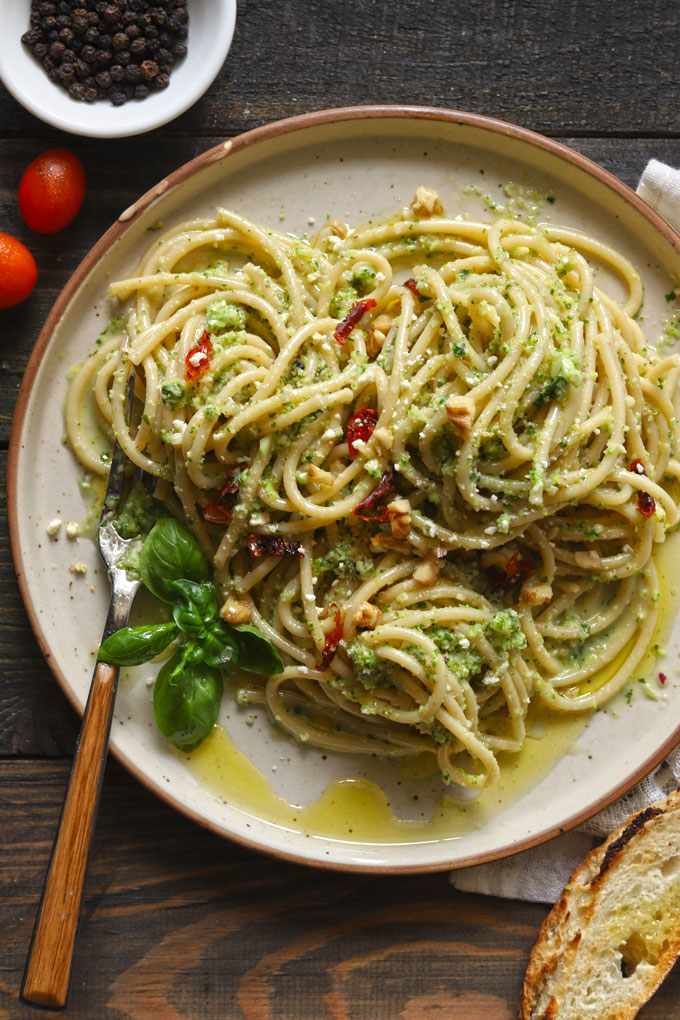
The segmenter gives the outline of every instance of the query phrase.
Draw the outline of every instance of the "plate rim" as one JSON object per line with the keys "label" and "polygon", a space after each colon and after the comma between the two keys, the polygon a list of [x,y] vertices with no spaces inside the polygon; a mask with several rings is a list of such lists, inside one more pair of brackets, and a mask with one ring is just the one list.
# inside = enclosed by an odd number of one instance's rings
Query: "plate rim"
{"label": "plate rim", "polygon": [[[17,399],[10,436],[7,481],[7,500],[10,546],[23,605],[42,654],[65,697],[80,716],[83,711],[53,656],[27,585],[19,537],[18,468],[27,409],[39,367],[57,325],[74,296],[97,262],[155,200],[208,166],[241,151],[277,137],[335,123],[375,119],[429,120],[476,128],[524,142],[561,159],[598,180],[635,209],[680,255],[680,236],[660,214],[614,174],[560,142],[526,128],[498,119],[448,108],[405,105],[369,105],[324,109],[270,122],[223,141],[188,161],[159,181],[122,212],[84,256],[55,301],[40,332],[24,372]],[[403,874],[428,873],[459,869],[503,859],[546,842],[582,823],[621,797],[657,766],[680,740],[680,723],[659,748],[604,796],[561,822],[485,853],[475,853],[455,861],[396,864],[382,861],[340,861],[314,858],[280,847],[274,848],[242,833],[225,832],[223,828],[158,786],[121,749],[108,746],[114,758],[148,790],[178,812],[216,834],[246,848],[269,854],[276,858],[326,870],[357,873]]]}

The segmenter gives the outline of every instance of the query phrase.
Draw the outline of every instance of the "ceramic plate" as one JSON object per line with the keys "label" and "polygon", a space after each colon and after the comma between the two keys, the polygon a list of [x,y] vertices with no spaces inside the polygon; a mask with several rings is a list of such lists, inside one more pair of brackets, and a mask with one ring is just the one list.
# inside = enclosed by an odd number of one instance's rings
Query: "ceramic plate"
{"label": "ceramic plate", "polygon": [[[585,230],[616,246],[639,266],[645,286],[644,326],[652,339],[660,334],[670,271],[680,275],[680,239],[645,203],[611,175],[559,144],[506,124],[452,111],[406,108],[362,108],[316,113],[263,127],[220,145],[178,170],[125,211],[84,260],[59,298],[38,341],[23,384],[12,437],[9,502],[13,551],[23,594],[37,638],[68,698],[82,712],[109,596],[108,583],[89,540],[49,539],[45,527],[53,517],[78,521],[87,513],[78,488],[79,469],[61,440],[68,371],[91,350],[95,338],[117,312],[105,297],[108,281],[127,275],[154,235],[148,231],[159,218],[167,225],[226,206],[276,229],[304,232],[329,217],[352,222],[387,214],[410,202],[417,185],[436,187],[449,213],[492,219],[499,205]],[[597,811],[642,777],[679,739],[680,686],[674,667],[648,660],[645,674],[656,681],[658,700],[645,697],[642,687],[588,718],[546,727],[541,719],[532,726],[527,752],[505,766],[500,789],[477,800],[455,801],[437,778],[376,759],[327,754],[295,743],[272,727],[264,711],[242,709],[225,696],[218,731],[189,761],[167,748],[152,722],[150,666],[128,671],[121,680],[111,740],[113,753],[150,789],[193,819],[241,843],[302,862],[351,870],[424,871],[481,863],[539,843]],[[677,639],[663,635],[668,664],[677,661]],[[75,560],[88,564],[84,577],[68,572]],[[662,689],[657,682],[659,668],[669,677]],[[664,599],[672,604],[668,580]]]}

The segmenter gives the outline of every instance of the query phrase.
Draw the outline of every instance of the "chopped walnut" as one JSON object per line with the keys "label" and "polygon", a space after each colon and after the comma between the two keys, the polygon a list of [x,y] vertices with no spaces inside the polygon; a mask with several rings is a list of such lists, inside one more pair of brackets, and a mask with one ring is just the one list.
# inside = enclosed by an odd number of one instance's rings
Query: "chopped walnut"
{"label": "chopped walnut", "polygon": [[331,473],[312,464],[310,464],[307,471],[309,481],[314,483],[321,487],[331,486],[335,481],[335,476]]}
{"label": "chopped walnut", "polygon": [[378,353],[382,350],[387,335],[392,325],[393,320],[391,316],[384,314],[380,314],[373,319],[370,325],[369,331],[366,343],[367,354],[372,358],[376,357]]}
{"label": "chopped walnut", "polygon": [[513,555],[516,550],[514,545],[507,545],[505,546],[489,550],[482,553],[481,559],[481,563],[484,568],[496,567],[504,571]]}
{"label": "chopped walnut", "polygon": [[383,533],[378,534],[371,536],[370,543],[372,549],[375,550],[389,549],[410,555],[413,551],[408,541]]}
{"label": "chopped walnut", "polygon": [[344,239],[349,235],[349,228],[347,224],[337,220],[330,220],[326,225],[334,235]]}
{"label": "chopped walnut", "polygon": [[435,215],[442,215],[444,211],[441,201],[436,191],[431,188],[420,186],[416,190],[411,207],[416,216],[425,217],[429,217]]}
{"label": "chopped walnut", "polygon": [[220,616],[227,622],[234,625],[248,623],[251,618],[251,609],[247,602],[238,600],[230,595],[226,599],[220,610]]}
{"label": "chopped walnut", "polygon": [[552,588],[549,583],[530,580],[524,584],[521,590],[521,601],[528,605],[541,605],[551,601],[553,594]]}
{"label": "chopped walnut", "polygon": [[602,558],[598,552],[594,550],[589,550],[585,551],[578,551],[574,553],[574,559],[577,566],[586,570],[598,570],[602,568],[603,564]]}
{"label": "chopped walnut", "polygon": [[407,538],[411,529],[411,507],[409,501],[403,498],[399,498],[391,502],[387,507],[392,535],[398,539]]}
{"label": "chopped walnut", "polygon": [[352,619],[352,623],[358,628],[368,628],[373,629],[379,622],[382,616],[381,610],[376,606],[368,602],[362,602],[358,606]]}
{"label": "chopped walnut", "polygon": [[577,582],[560,579],[557,582],[561,591],[568,594],[578,594],[581,590],[581,585]]}
{"label": "chopped walnut", "polygon": [[386,427],[381,427],[373,431],[372,439],[385,449],[392,449],[394,438],[392,431]]}
{"label": "chopped walnut", "polygon": [[453,428],[464,438],[468,436],[476,415],[476,406],[473,398],[465,395],[450,395],[446,401],[445,406],[448,419]]}
{"label": "chopped walnut", "polygon": [[436,584],[439,576],[439,566],[436,560],[432,559],[428,559],[420,562],[414,571],[413,578],[420,584],[426,587],[430,587]]}

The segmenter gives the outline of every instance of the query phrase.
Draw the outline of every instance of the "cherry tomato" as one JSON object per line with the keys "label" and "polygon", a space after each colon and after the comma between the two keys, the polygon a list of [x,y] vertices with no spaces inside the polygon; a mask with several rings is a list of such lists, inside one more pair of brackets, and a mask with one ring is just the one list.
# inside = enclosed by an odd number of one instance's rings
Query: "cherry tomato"
{"label": "cherry tomato", "polygon": [[75,155],[63,149],[50,149],[38,156],[26,169],[20,182],[18,195],[20,211],[27,225],[37,233],[50,234],[60,231],[73,221],[81,206],[85,192],[85,176],[81,162]]}
{"label": "cherry tomato", "polygon": [[22,302],[33,290],[37,280],[37,269],[35,261],[29,250],[18,240],[6,233],[0,232],[0,310],[10,308]]}

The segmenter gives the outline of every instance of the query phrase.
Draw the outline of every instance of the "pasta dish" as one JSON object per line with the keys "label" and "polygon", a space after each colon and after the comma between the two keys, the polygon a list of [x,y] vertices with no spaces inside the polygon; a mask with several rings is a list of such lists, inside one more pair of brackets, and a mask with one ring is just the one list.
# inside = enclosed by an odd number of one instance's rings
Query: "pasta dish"
{"label": "pasta dish", "polygon": [[[131,460],[160,479],[158,491],[172,514],[187,523],[214,565],[224,621],[257,627],[279,650],[285,669],[264,679],[247,676],[236,694],[241,703],[266,703],[274,720],[301,741],[331,749],[391,756],[432,753],[445,780],[467,787],[489,786],[499,776],[498,753],[522,749],[529,703],[535,698],[561,713],[599,707],[626,683],[651,643],[659,594],[651,550],[679,520],[671,485],[680,475],[674,405],[680,360],[650,347],[636,319],[643,298],[639,274],[621,254],[581,232],[551,225],[534,228],[513,219],[484,224],[446,215],[434,190],[422,187],[410,205],[388,220],[352,227],[329,219],[312,237],[280,233],[220,208],[213,217],[179,224],[155,239],[132,277],[111,284],[110,294],[126,304],[125,335],[105,338],[71,383],[67,411],[69,443],[87,470],[106,475],[107,468],[92,445],[81,407],[93,396],[103,427],[120,439]],[[125,417],[126,383],[132,365],[142,412],[132,430]],[[601,267],[618,280],[619,302],[598,281]]]}

